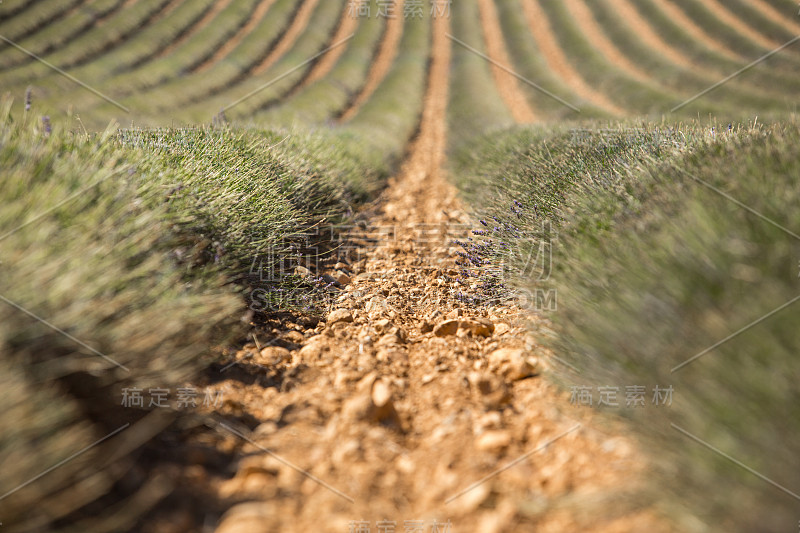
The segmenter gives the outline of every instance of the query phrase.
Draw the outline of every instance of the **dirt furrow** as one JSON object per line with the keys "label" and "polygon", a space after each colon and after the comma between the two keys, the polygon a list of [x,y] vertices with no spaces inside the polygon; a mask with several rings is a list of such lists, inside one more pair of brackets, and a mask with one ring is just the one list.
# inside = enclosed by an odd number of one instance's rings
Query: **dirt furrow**
{"label": "dirt furrow", "polygon": [[283,55],[291,49],[297,39],[307,27],[314,10],[317,6],[320,0],[304,0],[289,26],[267,56],[249,71],[247,75],[258,75],[265,72]]}
{"label": "dirt furrow", "polygon": [[[203,489],[212,503],[200,509],[225,508],[217,533],[262,533],[280,531],[364,531],[382,524],[397,531],[421,526],[427,531],[450,522],[451,532],[558,531],[589,527],[594,531],[663,530],[650,512],[610,505],[604,495],[630,489],[643,464],[629,440],[594,429],[589,410],[569,405],[568,397],[537,376],[546,365],[547,353],[530,333],[526,321],[544,322],[509,305],[482,308],[464,305],[453,295],[464,288],[457,276],[452,238],[467,233],[468,220],[454,190],[442,172],[447,142],[446,118],[451,51],[446,17],[435,20],[426,94],[418,134],[410,145],[406,160],[377,205],[365,213],[331,270],[342,290],[323,320],[285,314],[266,317],[251,341],[230,356],[230,363],[213,368],[204,386],[226,398],[213,414],[227,421],[216,429],[218,453],[238,456],[236,467],[221,474],[209,465],[179,474]],[[571,502],[580,493],[582,508]]]}
{"label": "dirt furrow", "polygon": [[800,20],[798,20],[798,8],[797,4],[787,2],[786,7],[782,12],[764,0],[745,0],[746,3],[757,9],[770,20],[775,23],[782,26],[787,30],[796,34],[800,34]]}
{"label": "dirt furrow", "polygon": [[[361,106],[369,99],[388,73],[397,56],[399,44],[403,33],[403,17],[397,16],[386,20],[386,27],[377,54],[372,62],[364,85],[358,94],[337,120],[340,123],[346,122],[356,115]],[[404,0],[396,0],[396,13],[403,13],[404,7]]]}
{"label": "dirt furrow", "polygon": [[[518,79],[508,72],[501,68],[496,64],[492,64],[491,67],[494,80],[500,94],[515,121],[519,123],[533,123],[539,120],[535,112],[529,103],[521,87]],[[511,61],[505,43],[494,0],[479,0],[480,17],[488,56],[501,65],[513,70]]]}
{"label": "dirt furrow", "polygon": [[592,88],[581,75],[572,65],[556,39],[548,19],[537,0],[522,0],[523,11],[538,46],[547,65],[580,97],[593,104],[614,114],[624,115],[625,111],[609,100],[606,95]]}
{"label": "dirt furrow", "polygon": [[766,49],[770,49],[775,48],[781,44],[765,36],[756,30],[746,22],[742,20],[732,12],[721,2],[717,0],[699,0],[699,3],[703,5],[711,12],[722,22],[732,28],[743,37]]}
{"label": "dirt furrow", "polygon": [[206,71],[233,51],[245,37],[251,33],[258,26],[269,10],[275,0],[262,0],[257,6],[248,20],[230,39],[211,56],[193,70],[193,72],[201,72]]}
{"label": "dirt furrow", "polygon": [[[742,57],[729,49],[723,44],[709,35],[690,17],[678,7],[671,2],[667,1],[658,3],[658,7],[663,10],[666,14],[686,31],[688,35],[709,49],[730,59],[737,61],[741,61]],[[666,53],[674,54],[682,58],[688,68],[691,66],[691,61],[675,48],[673,53],[673,47],[656,35],[656,39],[660,40],[662,44],[656,49]],[[649,26],[644,26],[637,24],[636,27],[648,28],[642,32],[655,33]],[[626,3],[630,0],[612,0],[617,3]],[[626,12],[636,12],[634,8],[628,7]],[[669,58],[674,61],[674,57],[670,54]],[[640,24],[648,24],[646,20]]]}

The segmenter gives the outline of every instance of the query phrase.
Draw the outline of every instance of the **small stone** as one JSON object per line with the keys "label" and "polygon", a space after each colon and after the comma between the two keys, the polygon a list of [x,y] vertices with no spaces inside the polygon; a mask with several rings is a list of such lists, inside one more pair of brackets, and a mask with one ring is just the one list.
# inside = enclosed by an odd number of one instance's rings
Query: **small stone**
{"label": "small stone", "polygon": [[216,533],[268,533],[280,528],[275,522],[276,518],[276,510],[273,504],[266,502],[249,502],[236,505],[227,512],[223,517],[222,522],[216,530]]}
{"label": "small stone", "polygon": [[374,323],[374,326],[378,332],[388,331],[391,327],[392,324],[390,320],[385,318],[380,320],[379,320]]}
{"label": "small stone", "polygon": [[[400,427],[401,422],[392,400],[392,392],[389,383],[381,379],[375,379],[375,374],[370,374],[359,382],[356,388],[360,391],[346,401],[342,408],[342,415],[345,420],[358,420],[382,423]],[[372,382],[371,389],[367,394],[363,390],[364,386]]]}
{"label": "small stone", "polygon": [[502,416],[497,411],[492,411],[481,416],[475,423],[475,433],[480,434],[488,430],[500,429],[502,425]]}
{"label": "small stone", "polygon": [[525,350],[518,348],[501,348],[492,352],[488,357],[490,370],[498,371],[507,379],[514,381],[536,375],[538,363],[537,359],[533,357],[527,357]]}
{"label": "small stone", "polygon": [[439,323],[433,330],[434,334],[439,337],[454,335],[457,333],[459,326],[460,321],[456,319],[452,319]]}
{"label": "small stone", "polygon": [[379,338],[376,344],[379,346],[385,346],[389,345],[398,344],[400,340],[395,332],[391,332],[384,335]]}
{"label": "small stone", "polygon": [[292,343],[298,344],[302,343],[305,339],[304,335],[298,331],[290,331],[283,335],[282,339],[288,341]]}
{"label": "small stone", "polygon": [[270,346],[262,349],[256,359],[257,362],[265,364],[274,364],[286,361],[292,358],[288,349],[276,346]]}
{"label": "small stone", "polygon": [[347,274],[343,272],[338,271],[336,272],[335,272],[334,276],[337,282],[342,285],[346,285],[350,284],[351,280],[351,279]]}
{"label": "small stone", "polygon": [[296,268],[295,266],[294,274],[303,278],[310,278],[312,275],[311,271],[307,268],[302,266],[297,266]]}
{"label": "small stone", "polygon": [[349,271],[349,267],[346,263],[339,261],[334,265],[334,269],[337,270]]}
{"label": "small stone", "polygon": [[501,322],[501,323],[496,324],[495,327],[494,334],[497,335],[502,335],[508,333],[511,329],[509,325],[506,323]]}
{"label": "small stone", "polygon": [[468,378],[471,385],[480,398],[485,407],[489,409],[499,409],[510,401],[511,396],[507,386],[504,380],[498,376],[491,374],[483,374],[476,372],[472,372]]}
{"label": "small stone", "polygon": [[457,308],[448,313],[446,317],[448,319],[456,319],[463,316],[463,310],[459,308]]}
{"label": "small stone", "polygon": [[314,342],[308,343],[298,351],[293,359],[293,364],[299,364],[299,363],[315,361],[319,360],[328,349],[327,345],[323,342]]}
{"label": "small stone", "polygon": [[434,328],[434,324],[431,322],[427,320],[423,320],[420,326],[420,330],[422,334],[431,332]]}
{"label": "small stone", "polygon": [[490,320],[478,318],[479,319],[468,319],[460,321],[459,327],[471,332],[473,336],[481,336],[486,337],[491,336],[494,331],[494,325]]}
{"label": "small stone", "polygon": [[336,309],[330,313],[327,317],[326,322],[328,326],[332,326],[334,324],[338,322],[353,322],[353,317],[350,311],[346,309]]}
{"label": "small stone", "polygon": [[511,437],[509,433],[505,431],[495,430],[490,430],[482,434],[476,441],[476,449],[483,451],[488,451],[497,452],[509,446],[511,442]]}
{"label": "small stone", "polygon": [[392,400],[392,391],[389,383],[383,379],[379,379],[373,384],[372,393],[372,400],[375,406],[381,408],[386,406]]}
{"label": "small stone", "polygon": [[279,429],[276,423],[272,421],[266,421],[257,426],[254,431],[253,434],[257,436],[265,436],[270,435],[274,433]]}

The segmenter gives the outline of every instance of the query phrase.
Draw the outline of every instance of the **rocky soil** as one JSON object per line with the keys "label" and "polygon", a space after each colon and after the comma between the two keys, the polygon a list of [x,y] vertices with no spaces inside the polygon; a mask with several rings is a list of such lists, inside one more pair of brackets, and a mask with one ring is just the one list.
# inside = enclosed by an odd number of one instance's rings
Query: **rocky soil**
{"label": "rocky soil", "polygon": [[653,513],[636,509],[629,498],[644,467],[639,450],[613,425],[599,420],[588,408],[571,405],[569,394],[561,392],[542,377],[550,356],[536,340],[546,331],[546,321],[510,306],[472,308],[457,302],[453,240],[470,222],[441,170],[445,144],[445,113],[450,42],[444,37],[447,21],[439,20],[435,33],[429,88],[421,128],[402,170],[391,182],[362,234],[350,236],[357,246],[349,261],[336,264],[341,293],[323,321],[283,314],[268,321],[223,365],[215,366],[198,386],[220,391],[223,402],[212,412],[218,423],[192,434],[178,447],[187,464],[170,472],[186,487],[186,501],[162,512],[163,518],[146,529],[155,532],[202,530],[224,533],[261,533],[281,531],[379,532],[622,531],[665,531]]}

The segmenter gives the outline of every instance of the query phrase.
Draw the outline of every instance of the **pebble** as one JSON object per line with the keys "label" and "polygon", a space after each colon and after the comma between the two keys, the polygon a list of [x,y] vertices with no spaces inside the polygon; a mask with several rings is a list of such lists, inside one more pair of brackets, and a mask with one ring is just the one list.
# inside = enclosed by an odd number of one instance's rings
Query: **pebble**
{"label": "pebble", "polygon": [[276,346],[271,346],[261,349],[257,362],[264,364],[274,364],[286,361],[292,358],[288,349]]}
{"label": "pebble", "polygon": [[454,319],[450,319],[442,322],[435,326],[433,330],[434,335],[441,337],[453,335],[457,333],[459,326],[459,320]]}
{"label": "pebble", "polygon": [[463,316],[463,310],[459,308],[453,310],[447,314],[446,318],[451,319],[456,319]]}
{"label": "pebble", "polygon": [[282,339],[297,344],[302,343],[305,339],[304,335],[298,331],[291,331],[287,333],[282,337]]}
{"label": "pebble", "polygon": [[275,530],[276,509],[273,504],[266,502],[249,502],[236,505],[227,512],[223,518],[220,526],[216,529],[216,533],[269,533]]}
{"label": "pebble", "polygon": [[511,397],[510,392],[504,380],[498,376],[491,374],[472,372],[468,377],[469,382],[480,398],[485,407],[489,409],[499,409],[510,401]]}
{"label": "pebble", "polygon": [[392,396],[392,391],[389,383],[382,379],[378,379],[373,385],[371,396],[374,405],[379,408],[382,408],[391,402]]}
{"label": "pebble", "polygon": [[311,271],[307,268],[302,266],[297,266],[296,268],[295,266],[294,274],[301,277],[306,278],[308,278],[312,276],[312,275]]}
{"label": "pebble", "polygon": [[353,322],[353,317],[350,311],[346,309],[336,309],[330,313],[327,317],[326,322],[328,326],[332,326],[334,324],[338,322]]}
{"label": "pebble", "polygon": [[501,348],[492,352],[488,357],[490,370],[498,371],[507,379],[514,381],[526,378],[535,375],[537,371],[538,362],[536,358],[526,356],[525,350],[518,348]]}
{"label": "pebble", "polygon": [[483,451],[499,451],[509,446],[511,442],[511,437],[508,432],[499,430],[490,430],[483,433],[476,441],[476,449]]}
{"label": "pebble", "polygon": [[491,336],[494,331],[495,327],[493,323],[486,319],[466,319],[468,320],[463,320],[459,323],[459,327],[470,331],[475,336],[481,336],[486,337]]}
{"label": "pebble", "polygon": [[373,324],[377,331],[379,332],[388,331],[391,327],[392,324],[390,320],[385,318],[383,319],[378,320]]}
{"label": "pebble", "polygon": [[505,334],[509,332],[511,328],[510,327],[507,323],[501,323],[503,322],[496,324],[495,327],[494,333],[497,335],[501,335]]}

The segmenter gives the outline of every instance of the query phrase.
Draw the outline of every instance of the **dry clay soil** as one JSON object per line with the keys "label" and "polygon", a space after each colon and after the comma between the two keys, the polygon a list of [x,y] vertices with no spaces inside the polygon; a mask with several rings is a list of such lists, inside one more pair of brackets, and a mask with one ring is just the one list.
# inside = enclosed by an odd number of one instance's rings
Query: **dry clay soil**
{"label": "dry clay soil", "polygon": [[620,504],[635,490],[638,476],[646,468],[641,453],[620,429],[597,418],[588,408],[571,405],[569,395],[542,378],[550,357],[537,341],[537,331],[547,327],[543,319],[510,306],[469,308],[450,297],[456,288],[449,275],[455,268],[451,229],[469,221],[442,169],[446,139],[445,116],[451,43],[446,37],[447,20],[436,21],[427,93],[420,128],[401,169],[369,216],[368,228],[385,236],[358,249],[357,259],[339,267],[343,289],[330,313],[319,323],[288,319],[274,321],[238,350],[218,378],[199,384],[220,391],[224,400],[214,414],[228,420],[249,420],[248,424],[223,423],[215,427],[220,446],[235,459],[221,476],[198,464],[175,475],[184,484],[202,485],[204,494],[223,515],[217,524],[197,522],[204,509],[176,510],[152,531],[203,530],[221,533],[261,533],[281,531],[380,532],[621,531],[667,531],[654,512]]}

